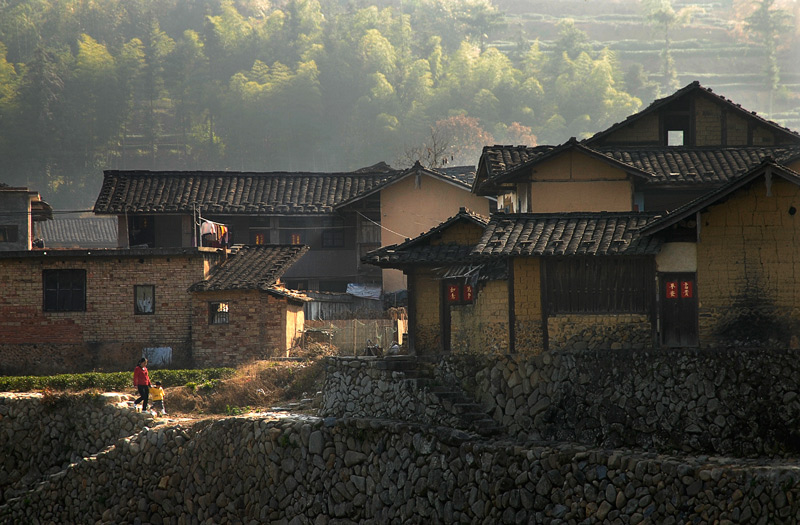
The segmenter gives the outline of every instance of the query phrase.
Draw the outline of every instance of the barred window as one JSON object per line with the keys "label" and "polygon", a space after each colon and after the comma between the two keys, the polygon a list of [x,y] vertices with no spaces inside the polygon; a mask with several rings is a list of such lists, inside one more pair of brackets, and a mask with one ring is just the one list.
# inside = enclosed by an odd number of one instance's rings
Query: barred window
{"label": "barred window", "polygon": [[86,311],[86,271],[81,269],[72,270],[43,270],[43,310],[49,312]]}
{"label": "barred window", "polygon": [[229,302],[211,302],[209,305],[209,324],[229,324]]}

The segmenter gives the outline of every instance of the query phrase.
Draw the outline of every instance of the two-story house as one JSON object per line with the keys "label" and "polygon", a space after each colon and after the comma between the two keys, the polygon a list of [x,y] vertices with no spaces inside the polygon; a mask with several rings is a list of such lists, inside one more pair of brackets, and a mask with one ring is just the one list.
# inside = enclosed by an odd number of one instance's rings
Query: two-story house
{"label": "two-story house", "polygon": [[[429,267],[420,263],[403,266],[415,295],[409,298],[410,331],[434,320],[437,329],[418,330],[412,337],[419,352],[476,349],[535,353],[544,348],[584,348],[717,345],[726,340],[722,323],[700,323],[698,319],[723,308],[725,301],[747,304],[733,277],[723,281],[728,288],[720,290],[697,279],[709,277],[714,272],[699,273],[701,242],[712,242],[701,233],[704,208],[662,228],[646,229],[660,217],[694,200],[724,188],[733,187],[745,176],[758,180],[775,169],[783,175],[780,186],[793,181],[791,173],[800,169],[800,135],[751,113],[694,82],[674,94],[585,141],[571,140],[559,146],[497,146],[484,148],[473,187],[474,194],[496,197],[500,213],[494,214],[468,256],[458,266],[469,263],[474,269],[458,283],[456,265],[441,265],[432,278]],[[748,269],[748,283],[760,282],[758,301],[795,307],[775,290],[794,287],[786,272],[775,270],[773,252],[794,253],[793,245],[780,249],[774,244],[787,236],[770,230],[777,224],[794,231],[794,223],[763,216],[764,206],[795,209],[786,192],[780,205],[759,200],[749,216],[736,219],[747,228],[723,230],[738,247],[745,231],[750,242],[758,241],[762,248],[746,251],[748,258],[715,259],[716,271],[738,276],[743,266],[763,268],[756,280]],[[419,248],[413,242],[376,251],[367,259],[378,265],[394,267],[390,253]],[[694,305],[683,321],[673,319],[675,293]],[[497,264],[505,264],[506,273],[497,284],[477,277],[483,271],[495,276]],[[463,286],[472,285],[469,302],[464,300]]]}

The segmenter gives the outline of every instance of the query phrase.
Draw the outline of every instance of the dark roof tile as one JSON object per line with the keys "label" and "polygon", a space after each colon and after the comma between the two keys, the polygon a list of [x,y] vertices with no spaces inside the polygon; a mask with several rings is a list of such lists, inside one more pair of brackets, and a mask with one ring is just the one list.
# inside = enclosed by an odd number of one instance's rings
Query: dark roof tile
{"label": "dark roof tile", "polygon": [[225,214],[252,213],[274,214],[287,213],[303,214],[332,213],[337,205],[369,191],[401,173],[378,166],[375,171],[325,174],[321,173],[284,173],[186,172],[106,171],[102,188],[95,204],[94,212],[100,214],[143,213],[192,213],[194,204],[202,205],[203,211]]}
{"label": "dark roof tile", "polygon": [[654,215],[641,213],[598,212],[594,213],[526,214],[497,214],[493,216],[486,228],[481,240],[472,252],[474,256],[537,256],[614,255],[648,255],[657,253],[661,240],[639,236],[639,230],[654,219]]}
{"label": "dark roof tile", "polygon": [[272,291],[279,279],[309,248],[303,245],[259,245],[257,246],[242,246],[232,252],[228,259],[217,267],[206,279],[192,285],[189,291],[208,291],[246,289],[255,290]]}

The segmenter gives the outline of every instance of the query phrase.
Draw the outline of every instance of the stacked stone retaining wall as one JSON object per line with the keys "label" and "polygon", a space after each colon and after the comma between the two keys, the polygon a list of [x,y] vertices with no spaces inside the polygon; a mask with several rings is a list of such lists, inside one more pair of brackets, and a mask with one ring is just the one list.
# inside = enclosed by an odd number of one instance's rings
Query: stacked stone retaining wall
{"label": "stacked stone retaining wall", "polygon": [[[677,350],[621,350],[545,352],[537,356],[504,356],[454,355],[439,357],[435,370],[439,383],[464,389],[511,437],[576,442],[612,448],[631,447],[663,452],[733,455],[745,457],[788,455],[800,455],[800,351],[753,349]],[[432,404],[424,389],[416,389],[402,374],[377,371],[378,362],[367,363],[354,358],[329,363],[325,394],[324,414],[399,419],[425,423],[452,424]]]}
{"label": "stacked stone retaining wall", "polygon": [[72,462],[96,453],[113,444],[117,439],[135,434],[153,419],[149,416],[117,405],[123,402],[121,395],[44,396],[40,394],[0,394],[0,450],[2,454],[0,461],[0,503],[24,490],[26,486],[44,476],[63,470]]}
{"label": "stacked stone retaining wall", "polygon": [[537,356],[503,356],[495,358],[475,356],[449,356],[440,361],[437,371],[442,380],[457,383],[474,397],[510,435],[540,439],[580,442],[603,447],[634,447],[664,452],[703,453],[744,456],[800,455],[800,351],[752,349],[678,350],[622,350],[547,352]]}
{"label": "stacked stone retaining wall", "polygon": [[475,440],[474,436],[447,428],[374,420],[295,418],[277,420],[257,416],[221,419],[199,430],[179,426],[147,428],[48,477],[28,491],[0,505],[0,523],[317,523],[660,523],[797,523],[800,519],[800,476],[794,466],[758,465],[755,461],[661,456],[650,453],[615,452],[567,444],[492,442]]}

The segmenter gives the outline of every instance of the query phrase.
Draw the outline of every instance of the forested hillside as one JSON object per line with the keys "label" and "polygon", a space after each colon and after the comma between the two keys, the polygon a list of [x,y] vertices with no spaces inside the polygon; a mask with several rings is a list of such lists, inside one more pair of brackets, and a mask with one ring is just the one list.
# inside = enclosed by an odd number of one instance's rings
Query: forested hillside
{"label": "forested hillside", "polygon": [[195,169],[324,171],[351,170],[383,160],[399,168],[418,159],[428,165],[476,163],[482,144],[561,143],[571,136],[584,137],[626,117],[658,94],[659,84],[648,80],[648,70],[620,67],[618,53],[589,40],[586,32],[568,20],[560,20],[545,43],[486,0],[136,0],[0,0],[0,182],[34,188],[58,208],[85,209],[92,204],[105,169]]}

